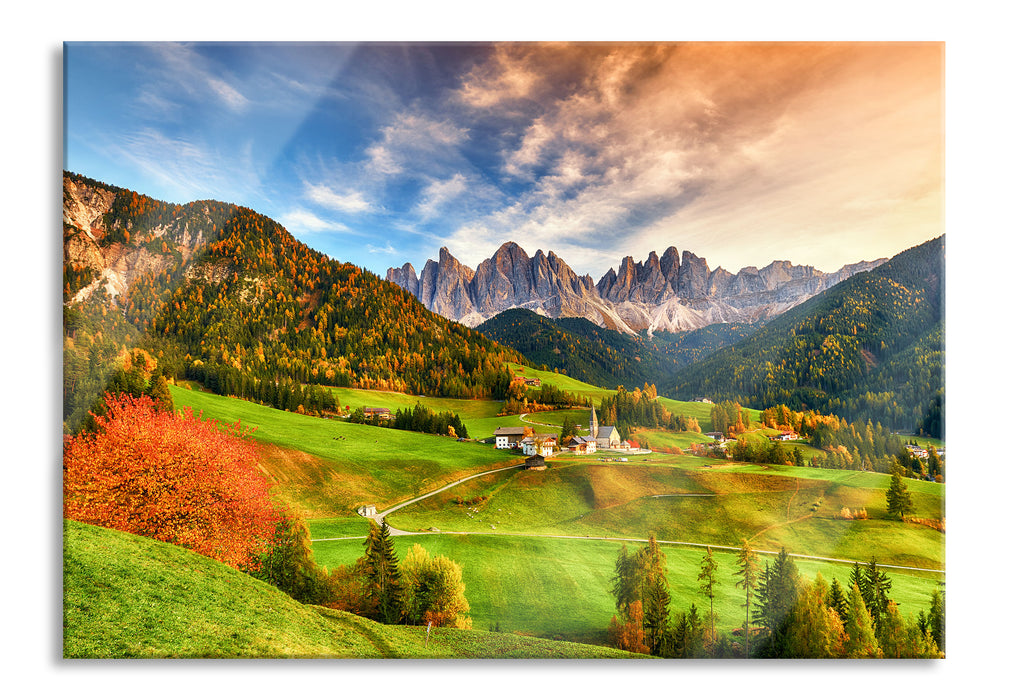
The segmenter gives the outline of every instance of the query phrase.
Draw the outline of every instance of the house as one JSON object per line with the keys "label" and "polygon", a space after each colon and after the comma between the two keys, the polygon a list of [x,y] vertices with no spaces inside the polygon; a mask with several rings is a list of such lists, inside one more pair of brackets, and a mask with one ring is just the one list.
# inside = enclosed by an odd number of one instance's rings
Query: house
{"label": "house", "polygon": [[789,430],[785,430],[787,431],[782,431],[779,435],[773,436],[769,439],[779,441],[789,441],[796,440],[800,437],[796,432]]}
{"label": "house", "polygon": [[696,397],[690,400],[693,402],[697,402],[709,404],[711,404],[714,402],[710,399],[705,397]]}
{"label": "house", "polygon": [[526,386],[539,387],[541,386],[541,378],[524,377],[523,380]]}
{"label": "house", "polygon": [[390,409],[386,408],[370,407],[364,407],[363,412],[366,419],[385,420],[390,420],[392,416]]}
{"label": "house", "polygon": [[723,434],[717,431],[713,432],[705,433],[705,437],[707,437],[717,443],[723,442],[724,438]]}
{"label": "house", "polygon": [[377,513],[377,507],[373,504],[368,505],[363,505],[358,508],[357,511],[358,514],[364,517],[374,517]]}
{"label": "house", "polygon": [[539,435],[528,436],[523,438],[520,443],[523,453],[527,455],[533,455],[540,454],[545,457],[551,457],[554,451],[557,447],[557,434],[537,434]]}
{"label": "house", "polygon": [[496,449],[507,449],[517,447],[525,434],[525,428],[519,427],[499,427],[494,431],[495,443]]}
{"label": "house", "polygon": [[621,438],[615,426],[600,426],[596,435],[597,447],[600,449],[618,449],[621,442]]}
{"label": "house", "polygon": [[597,444],[596,438],[579,436],[574,436],[568,440],[566,447],[568,450],[577,454],[591,454],[596,452]]}
{"label": "house", "polygon": [[532,470],[545,470],[547,467],[544,457],[541,455],[532,455],[525,460],[525,468]]}

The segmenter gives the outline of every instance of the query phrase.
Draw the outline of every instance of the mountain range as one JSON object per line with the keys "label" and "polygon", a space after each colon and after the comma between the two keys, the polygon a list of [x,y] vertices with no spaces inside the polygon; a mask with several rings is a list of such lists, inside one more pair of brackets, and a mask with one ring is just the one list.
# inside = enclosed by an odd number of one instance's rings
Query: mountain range
{"label": "mountain range", "polygon": [[[119,372],[152,365],[167,378],[196,380],[209,390],[297,410],[302,399],[330,387],[348,386],[447,397],[505,399],[515,382],[508,362],[549,366],[604,385],[652,383],[662,395],[685,399],[701,396],[763,408],[780,402],[941,436],[944,422],[944,235],[887,260],[850,265],[831,275],[785,262],[730,273],[709,270],[704,259],[671,248],[640,263],[629,257],[594,284],[589,276],[578,276],[554,253],[529,255],[510,242],[472,271],[444,250],[417,275],[410,264],[390,271],[385,280],[354,265],[333,260],[296,240],[280,224],[245,207],[209,200],[176,205],[70,173],[63,174],[64,430],[73,432]],[[466,326],[494,314],[476,329]],[[739,320],[728,323],[708,323],[726,317]]]}
{"label": "mountain range", "polygon": [[870,270],[885,262],[886,258],[846,265],[832,274],[779,260],[759,269],[749,265],[734,275],[720,267],[710,270],[705,259],[685,250],[681,256],[675,247],[670,247],[660,256],[654,251],[643,261],[636,262],[631,256],[625,256],[616,270],[612,268],[595,284],[590,275],[579,275],[552,251],[546,254],[540,249],[531,257],[517,243],[507,242],[474,270],[458,261],[446,247],[440,248],[438,261],[428,260],[419,275],[411,263],[387,270],[386,279],[413,293],[429,310],[474,328],[502,311],[522,307],[552,318],[583,317],[599,326],[627,333],[692,330],[718,323],[754,323],[768,320],[860,272]]}

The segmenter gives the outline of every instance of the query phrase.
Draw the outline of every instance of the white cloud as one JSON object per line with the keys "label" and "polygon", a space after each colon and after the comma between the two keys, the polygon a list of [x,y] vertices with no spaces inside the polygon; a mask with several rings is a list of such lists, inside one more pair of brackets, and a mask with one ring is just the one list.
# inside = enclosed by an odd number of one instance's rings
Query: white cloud
{"label": "white cloud", "polygon": [[389,242],[385,246],[379,247],[371,244],[365,245],[368,252],[373,254],[394,255],[398,252]]}
{"label": "white cloud", "polygon": [[326,231],[338,231],[345,232],[349,231],[348,227],[342,223],[324,220],[313,213],[303,209],[295,209],[283,215],[280,220],[282,224],[291,232],[300,233]]}
{"label": "white cloud", "polygon": [[329,209],[354,214],[370,211],[372,207],[359,191],[348,191],[344,193],[337,193],[327,186],[306,183],[306,196],[312,201]]}
{"label": "white cloud", "polygon": [[420,201],[416,208],[422,219],[429,219],[439,214],[443,206],[463,194],[467,189],[467,178],[460,173],[456,173],[451,178],[443,180],[434,180],[423,190]]}

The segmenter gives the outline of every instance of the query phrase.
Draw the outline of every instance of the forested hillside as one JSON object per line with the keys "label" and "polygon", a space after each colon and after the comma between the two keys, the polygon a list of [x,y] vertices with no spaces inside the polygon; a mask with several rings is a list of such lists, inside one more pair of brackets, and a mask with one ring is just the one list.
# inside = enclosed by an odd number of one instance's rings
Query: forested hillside
{"label": "forested hillside", "polygon": [[[297,241],[278,223],[244,207],[217,202],[173,205],[67,173],[64,190],[64,296],[65,428],[73,430],[132,348],[147,349],[161,374],[198,379],[218,393],[259,397],[283,382],[384,389],[451,397],[505,397],[511,376],[504,363],[525,359],[466,327],[431,313],[409,293],[358,267],[330,259]],[[82,204],[67,197],[86,190],[92,208],[105,213],[85,231],[67,219],[67,210]]]}
{"label": "forested hillside", "polygon": [[836,414],[849,420],[878,421],[887,428],[919,431],[937,437],[942,437],[944,384],[944,334],[945,236],[940,237],[904,252],[874,270],[859,274],[775,319],[748,338],[682,370],[661,388],[663,393],[679,399],[704,394],[716,400],[737,400],[744,405],[765,407],[778,404]]}
{"label": "forested hillside", "polygon": [[525,309],[511,309],[501,313],[478,326],[477,330],[498,342],[514,348],[535,363],[557,370],[582,381],[609,388],[615,388],[619,385],[637,386],[664,381],[678,369],[749,335],[756,327],[749,324],[716,324],[697,330],[673,333],[657,331],[652,337],[630,335],[601,327],[584,318],[568,317],[552,319]]}

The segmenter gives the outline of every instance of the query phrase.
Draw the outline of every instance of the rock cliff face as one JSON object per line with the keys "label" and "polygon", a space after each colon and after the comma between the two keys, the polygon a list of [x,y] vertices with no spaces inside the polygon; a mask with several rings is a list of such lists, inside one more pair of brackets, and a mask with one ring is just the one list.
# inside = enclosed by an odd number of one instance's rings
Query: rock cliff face
{"label": "rock cliff face", "polygon": [[681,256],[675,247],[670,247],[660,256],[654,251],[642,263],[624,256],[617,270],[611,269],[595,285],[589,276],[579,276],[557,255],[540,251],[530,258],[518,244],[508,241],[474,271],[460,263],[443,247],[436,262],[429,259],[418,281],[411,263],[387,271],[386,279],[414,293],[430,310],[473,327],[509,308],[527,308],[550,317],[584,317],[601,326],[626,332],[666,330],[679,331],[700,328],[713,323],[763,321],[779,314],[852,275],[877,266],[886,260],[856,263],[828,275],[808,266],[796,266],[787,261],[776,261],[763,268],[745,267],[734,275],[721,268],[711,271],[705,260],[685,250]]}
{"label": "rock cliff face", "polygon": [[[100,289],[104,289],[113,301],[126,292],[135,279],[147,273],[159,273],[171,267],[175,261],[173,256],[159,253],[156,245],[125,245],[119,242],[109,242],[105,219],[117,196],[117,192],[65,175],[63,205],[64,239],[63,244],[64,264],[72,268],[92,270],[94,280],[90,284],[76,291],[71,301],[79,302],[88,298]],[[188,262],[196,250],[207,241],[204,227],[190,227],[191,219],[181,220],[174,225],[155,228],[150,233],[152,240],[163,239]],[[121,227],[122,222],[114,222],[114,226]]]}

